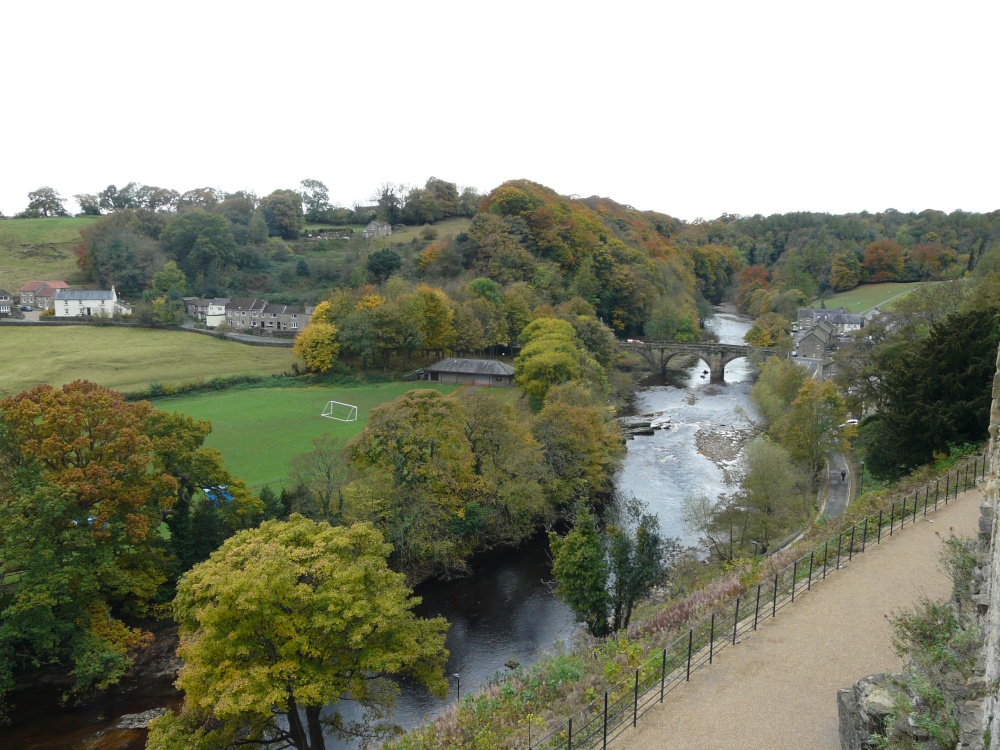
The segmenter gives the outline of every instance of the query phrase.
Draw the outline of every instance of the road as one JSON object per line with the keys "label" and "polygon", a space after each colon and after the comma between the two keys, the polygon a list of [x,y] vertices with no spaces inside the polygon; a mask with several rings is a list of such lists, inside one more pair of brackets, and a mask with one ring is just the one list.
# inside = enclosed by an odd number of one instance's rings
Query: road
{"label": "road", "polygon": [[826,517],[835,518],[843,514],[850,501],[852,485],[855,480],[850,467],[844,455],[838,452],[833,452],[827,455],[828,465],[828,472],[827,495],[823,513]]}

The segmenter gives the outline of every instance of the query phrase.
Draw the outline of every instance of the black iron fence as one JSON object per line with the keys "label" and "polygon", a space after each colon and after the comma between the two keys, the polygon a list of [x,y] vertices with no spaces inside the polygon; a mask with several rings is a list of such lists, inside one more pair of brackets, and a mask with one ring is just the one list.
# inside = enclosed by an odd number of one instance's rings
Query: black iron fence
{"label": "black iron fence", "polygon": [[876,544],[944,504],[985,477],[988,459],[977,455],[946,474],[859,521],[797,559],[791,564],[736,598],[725,603],[662,650],[635,669],[634,674],[610,687],[603,695],[536,740],[528,739],[528,750],[588,750],[604,748],[630,726],[635,727],[640,717],[672,691],[690,679],[691,673],[711,663],[719,652],[739,641],[741,635],[756,629],[759,624],[793,602],[872,544]]}

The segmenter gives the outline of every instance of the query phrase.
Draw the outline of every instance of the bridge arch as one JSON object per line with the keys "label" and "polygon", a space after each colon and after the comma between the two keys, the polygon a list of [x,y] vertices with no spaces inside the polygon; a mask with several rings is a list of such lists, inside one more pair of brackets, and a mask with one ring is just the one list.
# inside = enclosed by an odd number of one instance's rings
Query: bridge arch
{"label": "bridge arch", "polygon": [[664,376],[670,361],[679,356],[696,356],[708,365],[711,375],[710,383],[724,383],[725,366],[735,360],[756,355],[763,357],[775,355],[787,357],[789,353],[770,348],[763,348],[732,344],[721,344],[709,342],[646,342],[634,340],[619,342],[620,347],[638,354],[644,358],[653,369],[658,369]]}

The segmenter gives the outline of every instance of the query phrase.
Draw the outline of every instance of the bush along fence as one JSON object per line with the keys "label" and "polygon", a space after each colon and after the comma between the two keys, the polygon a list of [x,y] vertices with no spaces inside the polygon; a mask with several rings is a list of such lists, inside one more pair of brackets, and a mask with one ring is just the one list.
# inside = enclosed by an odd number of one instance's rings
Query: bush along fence
{"label": "bush along fence", "polygon": [[636,669],[633,674],[612,686],[599,698],[578,711],[557,727],[533,742],[528,738],[528,750],[589,750],[606,747],[630,726],[635,727],[640,717],[672,691],[690,679],[692,672],[711,664],[722,650],[739,642],[741,636],[756,629],[763,620],[776,617],[778,612],[873,544],[877,544],[953,499],[985,477],[987,466],[986,456],[977,456],[874,514],[867,516],[797,559],[791,564],[736,598],[727,602]]}

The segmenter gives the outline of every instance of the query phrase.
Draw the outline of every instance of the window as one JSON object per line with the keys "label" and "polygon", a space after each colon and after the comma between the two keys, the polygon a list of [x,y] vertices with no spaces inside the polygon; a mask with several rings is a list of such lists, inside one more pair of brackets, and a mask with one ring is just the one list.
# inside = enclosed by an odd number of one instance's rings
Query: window
{"label": "window", "polygon": [[278,316],[278,314],[276,313],[271,313],[271,317],[273,318],[277,318]]}
{"label": "window", "polygon": [[297,322],[293,322],[290,324],[292,329],[297,329],[298,325]]}
{"label": "window", "polygon": [[298,315],[296,314],[291,314],[291,318],[293,319],[297,319]]}
{"label": "window", "polygon": [[268,326],[266,327],[272,327],[274,326],[274,322],[272,321],[268,321],[266,325]]}

